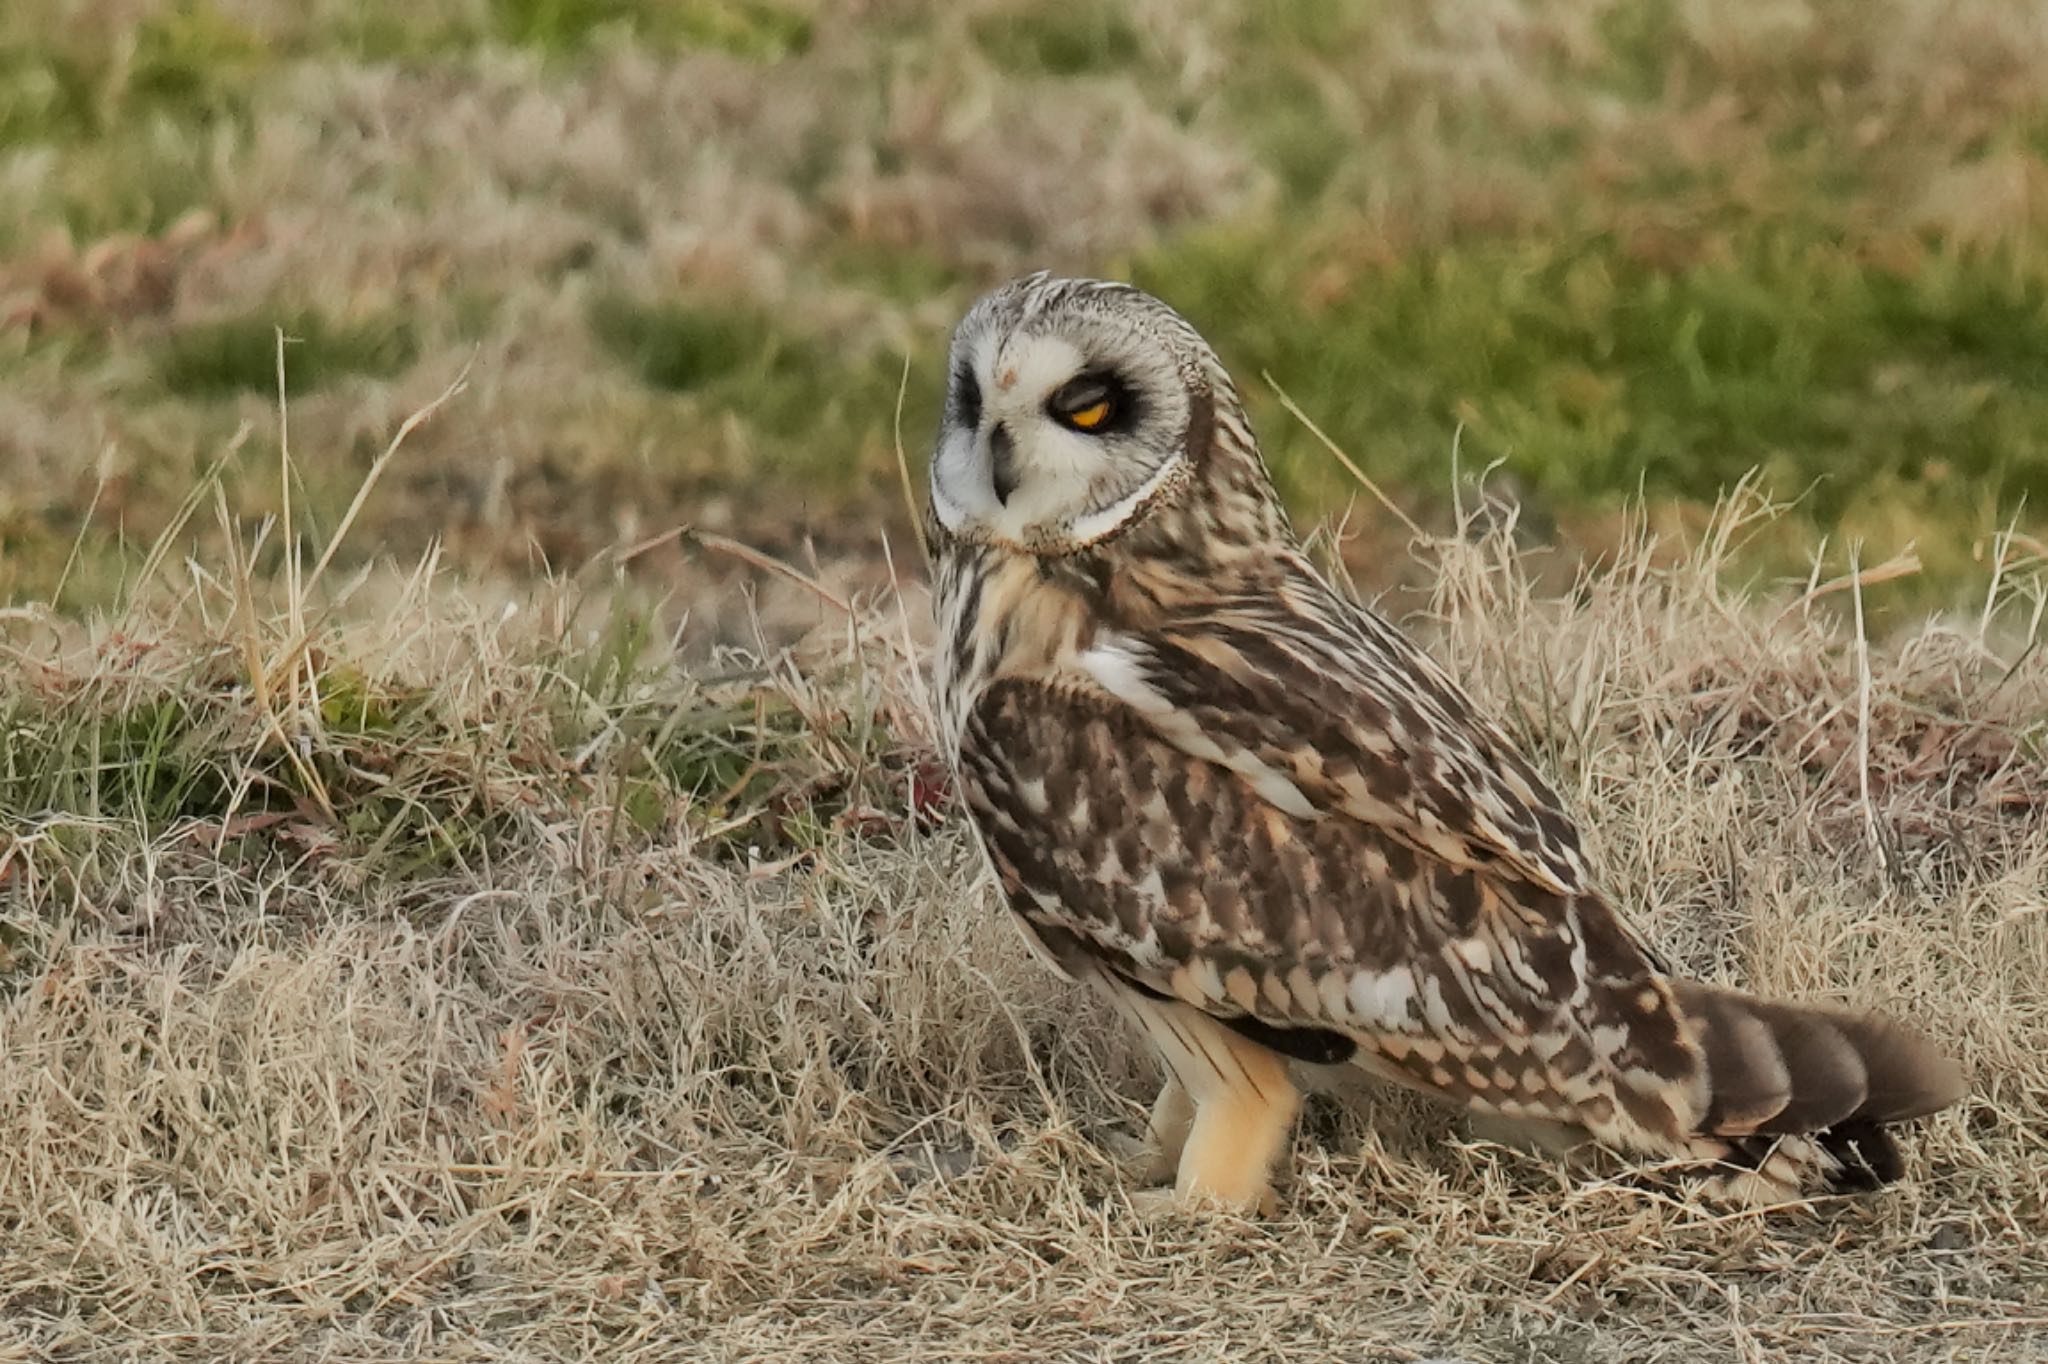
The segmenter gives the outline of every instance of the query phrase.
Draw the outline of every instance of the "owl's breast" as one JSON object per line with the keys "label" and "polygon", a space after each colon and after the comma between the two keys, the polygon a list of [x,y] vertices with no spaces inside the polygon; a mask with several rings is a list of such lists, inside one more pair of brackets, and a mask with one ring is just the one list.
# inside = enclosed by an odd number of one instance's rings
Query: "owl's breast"
{"label": "owl's breast", "polygon": [[949,762],[956,762],[968,714],[987,685],[1000,678],[1043,678],[1060,672],[1093,641],[1100,621],[1089,591],[1070,574],[1043,560],[991,546],[956,543],[940,549],[936,564],[933,605],[937,636],[931,673],[942,748]]}

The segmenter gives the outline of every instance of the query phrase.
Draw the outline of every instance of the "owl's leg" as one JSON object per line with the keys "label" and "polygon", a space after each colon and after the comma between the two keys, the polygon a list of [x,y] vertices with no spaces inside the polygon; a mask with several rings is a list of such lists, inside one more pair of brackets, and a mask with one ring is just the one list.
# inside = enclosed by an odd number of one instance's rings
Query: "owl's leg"
{"label": "owl's leg", "polygon": [[1185,1204],[1212,1202],[1246,1213],[1270,1211],[1270,1175],[1287,1142],[1301,1102],[1282,1058],[1219,1027],[1216,1031],[1232,1042],[1230,1062],[1220,1056],[1216,1082],[1194,1093],[1195,1114],[1181,1157],[1174,1190],[1178,1199]]}
{"label": "owl's leg", "polygon": [[[1161,1161],[1178,1156],[1173,1198],[1181,1205],[1216,1204],[1241,1212],[1258,1212],[1269,1206],[1271,1169],[1284,1148],[1301,1101],[1282,1057],[1240,1035],[1206,1014],[1179,1001],[1127,999],[1157,1046],[1172,1077],[1155,1106],[1153,1128],[1159,1139]],[[1168,1139],[1177,1132],[1182,1138],[1177,1144]]]}
{"label": "owl's leg", "polygon": [[1170,1183],[1175,1178],[1195,1115],[1194,1101],[1177,1074],[1170,1070],[1153,1106],[1148,1123],[1149,1148],[1141,1177],[1148,1184]]}

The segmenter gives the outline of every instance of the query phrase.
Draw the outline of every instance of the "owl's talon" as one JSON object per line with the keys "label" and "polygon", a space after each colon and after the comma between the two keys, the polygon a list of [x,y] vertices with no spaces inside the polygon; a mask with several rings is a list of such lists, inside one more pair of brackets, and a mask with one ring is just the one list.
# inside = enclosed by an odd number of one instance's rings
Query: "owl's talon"
{"label": "owl's talon", "polygon": [[1133,1176],[1138,1182],[1147,1186],[1169,1186],[1174,1183],[1177,1172],[1177,1158],[1161,1149],[1153,1141],[1140,1142],[1143,1149],[1143,1159],[1135,1163]]}
{"label": "owl's talon", "polygon": [[1146,1158],[1140,1167],[1139,1178],[1147,1184],[1167,1184],[1175,1180],[1194,1120],[1195,1110],[1193,1098],[1176,1074],[1170,1072],[1149,1114],[1145,1146]]}
{"label": "owl's talon", "polygon": [[1119,1168],[1122,1177],[1131,1184],[1143,1187],[1172,1184],[1177,1166],[1150,1136],[1113,1131],[1100,1137],[1101,1146]]}
{"label": "owl's talon", "polygon": [[1139,1219],[1148,1223],[1171,1223],[1221,1214],[1258,1219],[1271,1219],[1279,1214],[1279,1199],[1270,1186],[1262,1190],[1244,1207],[1235,1206],[1210,1192],[1202,1191],[1186,1194],[1173,1187],[1152,1187],[1127,1191],[1126,1196]]}
{"label": "owl's talon", "polygon": [[1180,1201],[1172,1187],[1166,1186],[1129,1190],[1126,1195],[1133,1213],[1142,1221],[1150,1224],[1169,1223],[1185,1219],[1192,1210]]}

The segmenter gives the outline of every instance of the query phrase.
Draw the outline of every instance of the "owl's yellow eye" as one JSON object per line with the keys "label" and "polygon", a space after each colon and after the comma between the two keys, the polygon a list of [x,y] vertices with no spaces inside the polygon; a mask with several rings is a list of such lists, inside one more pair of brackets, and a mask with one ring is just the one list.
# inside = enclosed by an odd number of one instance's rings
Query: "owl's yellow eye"
{"label": "owl's yellow eye", "polygon": [[1047,404],[1050,414],[1071,429],[1084,432],[1106,432],[1127,420],[1126,403],[1129,392],[1114,375],[1094,370],[1079,375],[1053,394]]}
{"label": "owl's yellow eye", "polygon": [[1113,405],[1108,399],[1104,398],[1084,408],[1067,414],[1066,419],[1071,425],[1084,430],[1092,430],[1106,423],[1113,411]]}

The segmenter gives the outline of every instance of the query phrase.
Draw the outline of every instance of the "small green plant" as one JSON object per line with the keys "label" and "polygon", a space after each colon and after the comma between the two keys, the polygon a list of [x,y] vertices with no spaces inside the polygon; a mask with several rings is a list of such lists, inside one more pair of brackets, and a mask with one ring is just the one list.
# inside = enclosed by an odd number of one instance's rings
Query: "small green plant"
{"label": "small green plant", "polygon": [[[590,326],[602,346],[651,388],[688,399],[685,410],[696,422],[713,413],[721,419],[715,435],[731,425],[747,439],[749,455],[771,474],[802,476],[810,491],[845,490],[856,477],[891,473],[894,461],[886,446],[901,368],[886,355],[840,356],[761,309],[699,303],[644,303],[609,295],[593,305]],[[935,357],[921,353],[911,383],[904,438],[913,444],[923,439],[931,416],[923,397],[936,382]]]}
{"label": "small green plant", "polygon": [[1137,32],[1128,19],[1113,6],[1005,8],[979,17],[973,23],[974,39],[991,60],[1008,70],[1063,76],[1076,76],[1119,70],[1139,60],[1142,46]]}
{"label": "small green plant", "polygon": [[812,33],[810,20],[791,9],[754,0],[694,0],[679,6],[658,8],[654,32],[680,46],[714,49],[758,61],[776,60],[803,53],[810,45]]}
{"label": "small green plant", "polygon": [[782,332],[766,313],[755,309],[669,304],[644,305],[616,296],[606,296],[593,307],[592,324],[601,343],[653,387],[678,392],[702,390],[718,382],[734,378],[759,380],[807,372],[813,367],[807,348]]}
{"label": "small green plant", "polygon": [[607,25],[629,25],[636,8],[627,0],[490,0],[490,9],[498,34],[512,44],[555,54],[577,51],[586,46],[596,32]]}
{"label": "small green plant", "polygon": [[175,329],[159,343],[155,362],[163,383],[180,393],[204,396],[240,391],[275,392],[277,384],[277,331],[285,333],[284,366],[288,393],[309,392],[348,375],[390,376],[406,368],[416,354],[416,339],[409,323],[401,316],[388,314],[337,322],[315,312],[301,312],[287,315],[263,314],[188,325]]}
{"label": "small green plant", "polygon": [[489,0],[494,29],[505,41],[552,55],[575,54],[608,28],[663,47],[718,49],[755,60],[772,60],[800,53],[810,44],[811,22],[798,12],[759,0],[687,0],[683,3],[667,3],[662,0]]}
{"label": "small green plant", "polygon": [[169,7],[145,20],[137,29],[134,55],[127,77],[127,96],[146,108],[165,108],[213,115],[245,112],[247,88],[265,57],[263,39],[206,0],[189,0]]}
{"label": "small green plant", "polygon": [[0,46],[0,146],[33,142],[90,129],[96,120],[95,99],[89,75],[73,62],[22,47]]}

